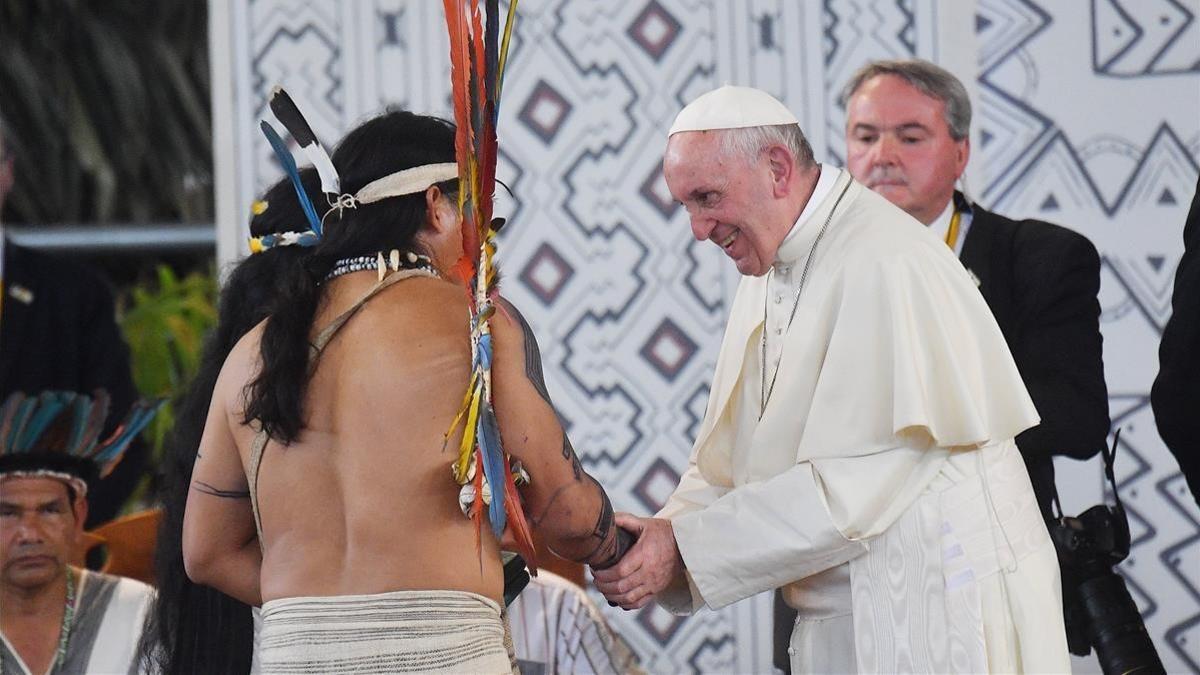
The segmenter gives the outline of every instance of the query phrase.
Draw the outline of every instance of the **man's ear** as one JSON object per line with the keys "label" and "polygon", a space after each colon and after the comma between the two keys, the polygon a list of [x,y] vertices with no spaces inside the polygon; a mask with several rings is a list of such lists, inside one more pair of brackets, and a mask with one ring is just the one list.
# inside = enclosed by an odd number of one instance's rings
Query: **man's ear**
{"label": "man's ear", "polygon": [[453,228],[455,223],[450,220],[457,217],[457,213],[449,206],[444,194],[437,185],[431,185],[425,192],[426,209],[430,227],[439,233]]}
{"label": "man's ear", "polygon": [[956,144],[956,161],[957,175],[961,178],[969,161],[970,151],[970,139],[969,136],[963,139]]}
{"label": "man's ear", "polygon": [[792,176],[795,171],[795,158],[789,149],[782,145],[773,145],[765,152],[772,179],[773,191],[776,197],[781,197],[787,194]]}
{"label": "man's ear", "polygon": [[77,494],[72,507],[76,521],[76,531],[77,535],[82,533],[88,514],[88,503],[85,495]]}

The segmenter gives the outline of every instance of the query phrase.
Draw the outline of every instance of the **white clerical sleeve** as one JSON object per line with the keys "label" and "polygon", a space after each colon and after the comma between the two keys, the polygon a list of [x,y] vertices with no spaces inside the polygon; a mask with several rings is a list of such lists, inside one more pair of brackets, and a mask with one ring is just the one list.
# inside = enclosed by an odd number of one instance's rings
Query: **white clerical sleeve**
{"label": "white clerical sleeve", "polygon": [[730,488],[711,485],[702,475],[693,461],[681,478],[677,487],[661,510],[654,516],[658,518],[672,519],[680,515],[705,508],[730,491]]}
{"label": "white clerical sleeve", "polygon": [[[729,492],[730,488],[712,485],[702,476],[695,463],[693,457],[693,461],[683,475],[678,486],[665,505],[654,517],[661,518],[674,519],[684,514],[693,513],[707,507]],[[685,579],[676,579],[674,583],[656,596],[657,602],[670,612],[678,614],[691,614],[704,605],[704,601],[690,573],[685,571]]]}
{"label": "white clerical sleeve", "polygon": [[846,540],[834,525],[824,505],[809,463],[802,463],[766,481],[748,484],[729,491],[703,509],[672,517],[675,536],[689,575],[704,603],[714,610],[760,592],[779,587],[848,561],[867,550],[863,543]]}

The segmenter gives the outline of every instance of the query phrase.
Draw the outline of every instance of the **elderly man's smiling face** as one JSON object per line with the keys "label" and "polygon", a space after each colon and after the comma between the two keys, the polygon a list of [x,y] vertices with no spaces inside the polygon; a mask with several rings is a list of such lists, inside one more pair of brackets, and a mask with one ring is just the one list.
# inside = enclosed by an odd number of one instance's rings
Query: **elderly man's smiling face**
{"label": "elderly man's smiling face", "polygon": [[686,131],[670,136],[664,158],[664,178],[673,197],[687,209],[694,238],[701,241],[708,240],[719,246],[734,262],[741,274],[758,276],[766,273],[774,261],[777,250],[794,222],[781,222],[774,188],[776,179],[765,153],[750,162],[739,156],[726,156],[720,145],[721,132]]}

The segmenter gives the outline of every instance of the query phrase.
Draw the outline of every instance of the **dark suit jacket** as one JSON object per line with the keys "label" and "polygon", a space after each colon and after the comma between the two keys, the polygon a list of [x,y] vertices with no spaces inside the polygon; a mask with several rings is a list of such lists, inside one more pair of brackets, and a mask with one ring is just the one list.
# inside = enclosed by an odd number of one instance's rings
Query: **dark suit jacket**
{"label": "dark suit jacket", "polygon": [[981,293],[995,316],[1042,421],[1015,438],[1025,462],[1043,514],[1049,516],[1054,487],[1053,454],[1085,459],[1096,455],[1105,445],[1110,423],[1102,359],[1102,338],[1098,326],[1099,255],[1089,239],[1066,228],[1035,220],[1015,221],[977,207],[959,259],[979,280]]}
{"label": "dark suit jacket", "polygon": [[[33,394],[49,388],[89,393],[96,388],[106,389],[111,397],[107,434],[127,411],[137,395],[131,376],[129,352],[116,325],[113,297],[105,282],[93,271],[74,263],[4,242],[3,290],[4,295],[0,317],[0,401],[15,390]],[[89,495],[89,524],[97,524],[113,518],[136,486],[145,468],[147,451],[144,443],[134,442],[111,475],[91,488]]]}
{"label": "dark suit jacket", "polygon": [[1200,180],[1183,229],[1184,252],[1177,269],[1172,299],[1173,313],[1162,334],[1159,351],[1160,369],[1152,389],[1151,402],[1160,436],[1176,458],[1194,497],[1200,506]]}

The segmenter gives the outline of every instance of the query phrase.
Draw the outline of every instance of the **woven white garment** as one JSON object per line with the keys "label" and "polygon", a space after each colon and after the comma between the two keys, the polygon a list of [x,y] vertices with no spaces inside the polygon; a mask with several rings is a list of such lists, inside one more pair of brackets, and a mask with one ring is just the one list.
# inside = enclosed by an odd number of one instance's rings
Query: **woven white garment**
{"label": "woven white garment", "polygon": [[261,673],[513,673],[513,663],[504,644],[504,628],[498,604],[474,593],[455,591],[397,591],[370,595],[289,598],[270,601],[263,605],[257,661]]}

